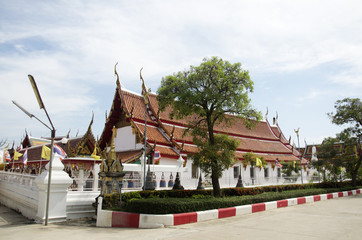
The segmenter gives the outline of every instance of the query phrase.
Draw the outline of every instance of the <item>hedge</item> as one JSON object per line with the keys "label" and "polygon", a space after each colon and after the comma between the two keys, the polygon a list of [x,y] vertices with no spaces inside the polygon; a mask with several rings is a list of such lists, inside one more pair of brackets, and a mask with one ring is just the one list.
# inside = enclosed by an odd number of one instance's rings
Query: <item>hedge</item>
{"label": "hedge", "polygon": [[[213,189],[203,190],[169,190],[147,191],[139,191],[123,193],[121,204],[119,194],[108,194],[104,196],[103,208],[111,210],[120,210],[139,213],[151,213],[155,214],[174,213],[188,212],[227,207],[266,201],[271,201],[294,197],[318,194],[329,192],[354,189],[351,185],[351,182],[344,182],[330,183],[325,183],[296,184],[267,186],[248,188],[228,188],[222,189],[223,198],[213,198]],[[357,184],[362,186],[362,180]]]}
{"label": "hedge", "polygon": [[341,189],[334,189],[314,189],[292,190],[280,192],[265,192],[254,196],[250,195],[226,197],[217,198],[213,197],[195,198],[157,198],[137,199],[133,199],[128,202],[126,206],[119,210],[135,213],[152,214],[167,214],[191,212],[223,208],[265,202],[312,195],[322,194],[339,191]]}
{"label": "hedge", "polygon": [[[346,187],[351,186],[351,181],[341,182],[333,183],[335,182],[329,183],[330,182],[322,183],[294,184],[284,185],[277,185],[257,187],[247,188],[226,188],[222,189],[222,196],[236,196],[255,195],[260,194],[266,192],[280,192],[284,191],[304,189],[319,188],[342,188]],[[208,189],[206,190],[168,190],[146,191],[128,192],[122,194],[122,200],[124,204],[127,204],[129,200],[134,199],[160,198],[189,198],[195,195],[213,196],[213,189]],[[362,180],[357,184],[362,186]]]}

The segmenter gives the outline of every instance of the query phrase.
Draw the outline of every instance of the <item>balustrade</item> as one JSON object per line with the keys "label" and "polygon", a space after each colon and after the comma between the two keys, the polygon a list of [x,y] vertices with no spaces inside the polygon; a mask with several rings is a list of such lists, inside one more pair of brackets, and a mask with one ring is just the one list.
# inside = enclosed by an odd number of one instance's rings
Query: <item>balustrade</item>
{"label": "balustrade", "polygon": [[0,180],[4,182],[6,182],[10,184],[14,184],[26,187],[32,189],[36,190],[37,188],[37,186],[34,181],[35,180],[37,176],[35,175],[25,174],[13,172],[10,172],[0,171]]}

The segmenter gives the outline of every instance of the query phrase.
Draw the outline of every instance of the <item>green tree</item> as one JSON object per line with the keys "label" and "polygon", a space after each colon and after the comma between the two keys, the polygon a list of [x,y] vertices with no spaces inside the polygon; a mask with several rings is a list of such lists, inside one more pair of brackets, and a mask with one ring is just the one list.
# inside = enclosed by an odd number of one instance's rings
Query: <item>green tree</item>
{"label": "green tree", "polygon": [[332,112],[328,114],[334,124],[339,125],[349,125],[342,133],[340,133],[337,137],[341,139],[345,144],[344,150],[342,154],[345,160],[347,174],[351,177],[353,186],[356,186],[356,182],[361,165],[362,161],[362,151],[361,147],[362,137],[362,101],[358,98],[345,98],[345,99],[336,101],[335,106],[336,112],[334,113]]}
{"label": "green tree", "polygon": [[240,63],[232,64],[217,57],[213,57],[209,59],[205,58],[199,66],[190,66],[189,70],[181,71],[163,78],[157,96],[161,112],[170,105],[171,109],[170,117],[183,118],[187,119],[189,126],[189,132],[193,138],[194,143],[198,146],[199,150],[197,154],[193,156],[194,163],[202,168],[206,173],[210,172],[215,196],[221,196],[219,179],[222,175],[222,171],[231,165],[235,159],[235,151],[238,143],[224,135],[214,134],[214,128],[218,123],[231,124],[233,119],[237,117],[242,119],[247,127],[252,127],[254,120],[260,120],[260,113],[253,109],[250,105],[249,93],[253,91],[253,83],[249,75],[248,71],[243,70]]}
{"label": "green tree", "polygon": [[282,170],[283,174],[285,174],[286,177],[291,177],[293,171],[298,175],[301,169],[300,165],[296,162],[298,161],[291,161],[293,162],[287,161],[289,162],[281,162],[282,166]]}
{"label": "green tree", "polygon": [[326,171],[328,171],[332,181],[336,182],[341,174],[341,167],[343,167],[341,154],[342,152],[340,140],[336,138],[329,137],[324,139],[322,144],[319,146],[317,155],[318,157],[318,161],[313,161],[312,164],[318,171],[323,173],[323,182],[327,181]]}
{"label": "green tree", "polygon": [[351,137],[349,133],[345,131],[341,132],[343,133],[337,134],[337,138],[342,142],[343,142],[343,148],[340,156],[340,160],[343,167],[345,168],[347,177],[352,179],[352,183],[355,187],[357,179],[362,177],[361,172],[362,172],[361,161],[361,143],[358,144],[358,140],[354,137]]}

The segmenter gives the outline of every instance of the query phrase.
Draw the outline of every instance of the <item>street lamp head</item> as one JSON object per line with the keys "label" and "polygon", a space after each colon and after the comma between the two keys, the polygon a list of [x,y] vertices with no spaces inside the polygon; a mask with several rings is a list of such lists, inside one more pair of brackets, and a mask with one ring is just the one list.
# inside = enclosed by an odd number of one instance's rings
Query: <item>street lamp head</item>
{"label": "street lamp head", "polygon": [[38,102],[40,109],[43,109],[44,107],[44,105],[39,92],[36,84],[35,80],[32,75],[29,74],[28,77],[30,81],[34,92]]}
{"label": "street lamp head", "polygon": [[21,106],[16,102],[13,100],[12,101],[14,105],[15,105],[27,115],[31,118],[35,116],[34,115],[30,113]]}

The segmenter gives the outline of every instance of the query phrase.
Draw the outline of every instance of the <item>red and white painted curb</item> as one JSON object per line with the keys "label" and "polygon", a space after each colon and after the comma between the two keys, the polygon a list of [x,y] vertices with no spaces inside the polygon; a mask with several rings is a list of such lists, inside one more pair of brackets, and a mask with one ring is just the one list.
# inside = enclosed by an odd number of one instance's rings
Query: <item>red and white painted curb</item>
{"label": "red and white painted curb", "polygon": [[97,223],[97,227],[113,227],[136,228],[154,228],[178,225],[198,222],[229,217],[236,216],[264,211],[279,208],[308,203],[337,198],[359,194],[361,193],[362,189],[318,195],[281,200],[269,202],[246,205],[226,208],[202,211],[186,213],[158,215],[148,214],[139,214],[123,212],[110,211],[99,209],[102,204],[102,198],[98,198]]}

